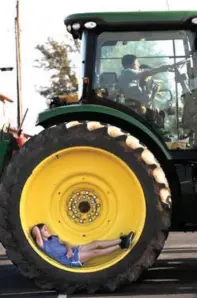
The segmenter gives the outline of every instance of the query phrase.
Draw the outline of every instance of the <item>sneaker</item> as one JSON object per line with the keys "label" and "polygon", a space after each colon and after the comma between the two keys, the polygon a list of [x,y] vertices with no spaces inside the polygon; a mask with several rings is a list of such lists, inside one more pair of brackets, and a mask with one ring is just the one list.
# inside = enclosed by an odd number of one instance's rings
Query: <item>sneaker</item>
{"label": "sneaker", "polygon": [[133,239],[135,235],[135,233],[133,232],[131,232],[127,235],[120,236],[121,241],[120,245],[121,249],[128,249],[130,246]]}

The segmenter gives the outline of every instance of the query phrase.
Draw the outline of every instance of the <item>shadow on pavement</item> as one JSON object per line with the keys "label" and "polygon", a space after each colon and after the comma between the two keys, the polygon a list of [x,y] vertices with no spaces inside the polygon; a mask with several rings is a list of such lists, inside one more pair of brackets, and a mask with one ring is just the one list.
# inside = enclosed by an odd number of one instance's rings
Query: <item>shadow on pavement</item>
{"label": "shadow on pavement", "polygon": [[[109,296],[128,296],[130,297],[135,296],[139,297],[141,295],[152,295],[156,297],[161,294],[165,296],[174,294],[182,296],[188,294],[193,294],[192,298],[197,297],[197,259],[192,257],[192,249],[190,259],[186,258],[162,259],[157,261],[153,268],[149,269],[149,271],[143,274],[143,279],[141,278],[137,283],[130,285],[125,285],[120,288],[114,293],[109,294]],[[31,292],[38,292],[42,293],[42,290],[38,289],[31,280],[26,279],[25,277],[21,276],[16,267],[12,265],[2,265],[0,268],[0,296],[10,293],[16,293]],[[93,297],[92,293],[88,295],[86,293],[81,292],[76,295],[72,295],[71,297],[84,296]],[[96,296],[107,296],[108,293],[98,292]],[[47,293],[42,297],[47,297]]]}
{"label": "shadow on pavement", "polygon": [[[133,296],[138,297],[142,295],[151,295],[156,297],[160,295],[164,297],[168,295],[180,295],[178,297],[187,297],[187,294],[193,294],[192,297],[193,298],[197,297],[197,258],[178,258],[172,259],[158,260],[154,266],[145,273],[143,275],[140,280],[135,283],[131,285],[125,285],[117,290],[115,296],[124,296],[131,297]],[[99,291],[100,297],[107,294]],[[81,296],[86,293],[80,293],[74,297]],[[90,294],[89,297],[93,297]]]}
{"label": "shadow on pavement", "polygon": [[[14,265],[10,264],[8,265],[1,265],[0,268],[0,297],[3,296],[11,298],[12,297],[19,297],[19,293],[21,297],[22,297],[26,295],[31,295],[31,294],[35,295],[40,294],[38,295],[44,294],[41,296],[45,297],[49,296],[49,295],[52,291],[43,291],[37,287],[36,286],[33,281],[30,280],[22,276]],[[1,260],[3,259],[1,255]],[[6,258],[5,256],[4,261]]]}

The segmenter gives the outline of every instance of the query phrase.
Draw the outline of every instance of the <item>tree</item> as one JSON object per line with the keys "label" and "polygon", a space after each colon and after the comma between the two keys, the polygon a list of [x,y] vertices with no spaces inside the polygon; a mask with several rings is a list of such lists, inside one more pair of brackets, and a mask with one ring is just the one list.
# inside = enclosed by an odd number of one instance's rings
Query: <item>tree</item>
{"label": "tree", "polygon": [[77,84],[78,84],[76,75],[75,66],[72,62],[72,56],[79,53],[80,45],[78,41],[74,41],[67,37],[68,43],[61,42],[63,43],[58,42],[49,37],[46,43],[41,45],[37,45],[36,48],[41,54],[41,58],[35,60],[36,64],[35,67],[43,69],[50,72],[50,86],[40,87],[39,91],[40,95],[46,98],[50,98],[58,95],[62,95],[77,88]]}

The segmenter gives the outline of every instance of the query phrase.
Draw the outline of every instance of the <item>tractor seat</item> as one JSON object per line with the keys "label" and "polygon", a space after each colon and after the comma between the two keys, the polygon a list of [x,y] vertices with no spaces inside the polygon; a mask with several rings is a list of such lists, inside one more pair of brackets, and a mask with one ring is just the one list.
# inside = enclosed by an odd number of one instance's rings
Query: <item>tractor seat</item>
{"label": "tractor seat", "polygon": [[117,80],[117,74],[114,72],[103,72],[100,76],[100,88],[105,88],[107,89],[114,88],[116,84]]}

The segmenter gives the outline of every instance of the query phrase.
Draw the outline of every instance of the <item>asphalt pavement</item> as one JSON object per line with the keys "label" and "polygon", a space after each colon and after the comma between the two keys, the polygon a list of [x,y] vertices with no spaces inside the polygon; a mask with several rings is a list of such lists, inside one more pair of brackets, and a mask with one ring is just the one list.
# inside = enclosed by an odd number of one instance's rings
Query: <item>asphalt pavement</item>
{"label": "asphalt pavement", "polygon": [[42,298],[57,297],[55,298],[78,297],[84,298],[87,297],[95,297],[100,298],[109,297],[124,298],[122,297],[143,298],[171,298],[197,298],[197,233],[171,233],[167,241],[162,253],[153,268],[150,269],[143,277],[143,279],[134,284],[121,287],[117,292],[112,294],[102,293],[95,295],[83,293],[79,293],[75,295],[58,294],[53,291],[49,291],[41,290],[35,286],[33,282],[21,276],[16,267],[11,264],[8,260],[2,247],[0,247],[0,298],[6,297],[13,298],[18,297],[23,298]]}

